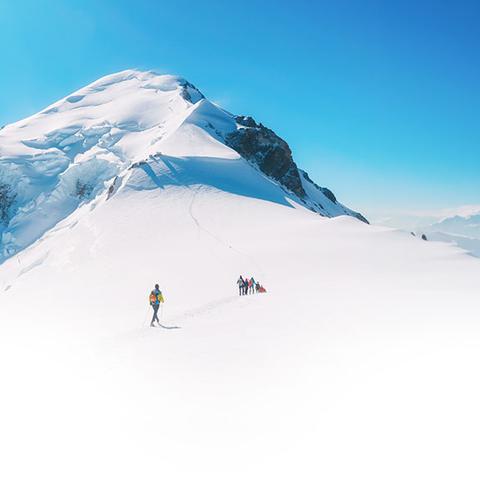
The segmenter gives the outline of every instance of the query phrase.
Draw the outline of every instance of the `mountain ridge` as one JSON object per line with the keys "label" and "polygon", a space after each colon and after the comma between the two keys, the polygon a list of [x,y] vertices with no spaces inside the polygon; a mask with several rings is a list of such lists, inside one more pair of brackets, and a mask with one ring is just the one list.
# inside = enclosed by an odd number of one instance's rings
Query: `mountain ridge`
{"label": "mountain ridge", "polygon": [[[315,184],[295,163],[289,145],[271,130],[247,116],[235,116],[212,103],[191,83],[182,77],[135,70],[126,70],[102,78],[78,90],[31,116],[4,127],[0,133],[0,261],[25,248],[81,205],[103,194],[110,198],[121,186],[133,165],[147,166],[152,158],[184,159],[182,168],[190,168],[195,162],[187,166],[188,159],[206,159],[212,172],[220,163],[211,161],[215,158],[232,162],[243,160],[284,192],[268,195],[257,192],[257,197],[267,199],[283,195],[291,203],[327,217],[350,215],[368,223],[362,215],[342,205],[329,190]],[[252,190],[238,179],[227,178],[229,174],[225,171],[225,183],[238,183],[233,193]],[[217,181],[213,187],[222,189],[222,183]],[[196,180],[184,177],[189,184]],[[169,174],[163,170],[160,175]]]}

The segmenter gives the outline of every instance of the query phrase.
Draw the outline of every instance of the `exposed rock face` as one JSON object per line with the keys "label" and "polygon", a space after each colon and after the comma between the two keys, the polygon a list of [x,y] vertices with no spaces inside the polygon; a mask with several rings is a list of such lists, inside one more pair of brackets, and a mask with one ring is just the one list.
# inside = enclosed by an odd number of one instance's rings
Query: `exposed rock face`
{"label": "exposed rock face", "polygon": [[181,93],[182,97],[187,101],[191,103],[196,103],[200,100],[204,98],[203,94],[191,83],[183,79],[182,78],[179,82],[182,88]]}
{"label": "exposed rock face", "polygon": [[[321,187],[316,184],[309,176],[306,172],[302,170],[301,173],[305,179],[307,181],[316,189],[320,191],[326,198],[336,205],[340,205],[332,191],[325,187]],[[360,220],[365,223],[369,224],[369,221],[361,214],[350,209],[348,209],[348,214]],[[346,207],[341,206],[344,208]]]}
{"label": "exposed rock face", "polygon": [[358,212],[352,211],[352,215],[356,218],[363,222],[367,224],[371,224],[370,223],[368,220],[368,219]]}
{"label": "exposed rock face", "polygon": [[337,200],[335,196],[332,191],[325,187],[321,187],[319,186],[312,180],[311,179],[307,173],[308,172],[302,171],[303,175],[306,180],[311,183],[314,187],[320,191],[330,200],[334,203],[337,203]]}
{"label": "exposed rock face", "polygon": [[239,153],[244,158],[256,164],[263,173],[276,180],[301,198],[305,197],[305,192],[302,185],[298,169],[292,157],[292,153],[287,143],[272,131],[261,124],[257,124],[252,117],[244,116],[236,116],[235,119],[238,126],[237,130],[227,135],[225,140],[228,145]]}
{"label": "exposed rock face", "polygon": [[74,195],[79,198],[83,200],[90,196],[93,191],[94,187],[93,185],[86,183],[83,182],[79,179],[77,179],[75,187],[75,191]]}
{"label": "exposed rock face", "polygon": [[10,210],[14,202],[16,197],[16,193],[14,192],[12,187],[4,183],[0,183],[0,223],[4,223],[4,224],[8,223]]}
{"label": "exposed rock face", "polygon": [[225,143],[239,153],[242,157],[258,166],[261,171],[278,182],[287,189],[297,195],[306,206],[324,216],[324,207],[307,195],[305,181],[309,183],[333,204],[343,214],[351,215],[366,223],[370,222],[359,213],[348,209],[338,202],[332,191],[327,188],[319,186],[311,180],[306,172],[299,170],[293,159],[291,150],[286,142],[272,131],[249,116],[235,116],[237,126],[236,130],[226,135]]}

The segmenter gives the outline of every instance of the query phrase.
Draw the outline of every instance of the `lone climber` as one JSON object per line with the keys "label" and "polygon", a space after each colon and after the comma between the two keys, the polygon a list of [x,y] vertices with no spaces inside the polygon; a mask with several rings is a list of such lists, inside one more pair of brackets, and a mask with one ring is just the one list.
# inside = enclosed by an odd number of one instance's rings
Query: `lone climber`
{"label": "lone climber", "polygon": [[153,315],[150,326],[152,327],[156,326],[153,324],[157,321],[157,325],[161,325],[158,318],[158,312],[160,304],[164,303],[164,299],[162,293],[159,288],[159,284],[156,284],[154,290],[150,293],[149,300],[154,312]]}

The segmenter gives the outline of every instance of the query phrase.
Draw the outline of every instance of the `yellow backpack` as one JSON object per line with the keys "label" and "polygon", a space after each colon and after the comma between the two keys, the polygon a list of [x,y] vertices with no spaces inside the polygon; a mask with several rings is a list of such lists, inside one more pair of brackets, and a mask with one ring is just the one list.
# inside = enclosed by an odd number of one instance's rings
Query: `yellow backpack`
{"label": "yellow backpack", "polygon": [[157,301],[160,303],[164,303],[164,299],[162,294],[160,291],[157,296],[154,291],[152,291],[149,297],[150,304],[152,305],[157,303]]}

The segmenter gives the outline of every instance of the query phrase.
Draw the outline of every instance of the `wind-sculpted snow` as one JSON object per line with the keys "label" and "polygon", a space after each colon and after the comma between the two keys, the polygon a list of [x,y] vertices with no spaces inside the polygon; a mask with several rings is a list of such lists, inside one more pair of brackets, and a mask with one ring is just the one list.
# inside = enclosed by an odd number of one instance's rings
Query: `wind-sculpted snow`
{"label": "wind-sculpted snow", "polygon": [[[335,201],[319,187],[313,189],[296,167],[287,144],[270,130],[252,121],[255,129],[245,124],[245,117],[236,117],[208,101],[196,87],[181,77],[129,70],[100,79],[59,101],[35,115],[0,130],[0,262],[31,244],[84,204],[101,199],[112,199],[118,191],[128,185],[138,190],[162,187],[166,185],[187,188],[193,185],[204,185],[237,195],[248,196],[296,208],[307,208],[324,216],[350,215],[364,218]],[[231,140],[233,134],[260,131],[261,139],[253,142],[247,150]],[[142,180],[132,173],[132,167],[144,161]],[[164,165],[177,168],[181,173],[176,175]],[[155,174],[160,163],[165,167]]]}
{"label": "wind-sculpted snow", "polygon": [[234,159],[226,162],[224,158],[206,157],[171,157],[163,155],[159,155],[133,166],[134,171],[129,176],[125,186],[126,190],[166,189],[170,187],[183,187],[192,188],[199,186],[215,190],[276,203],[292,208],[293,206],[288,200],[283,191],[273,182],[267,178],[258,174],[254,169],[245,169],[245,165],[242,159]]}

